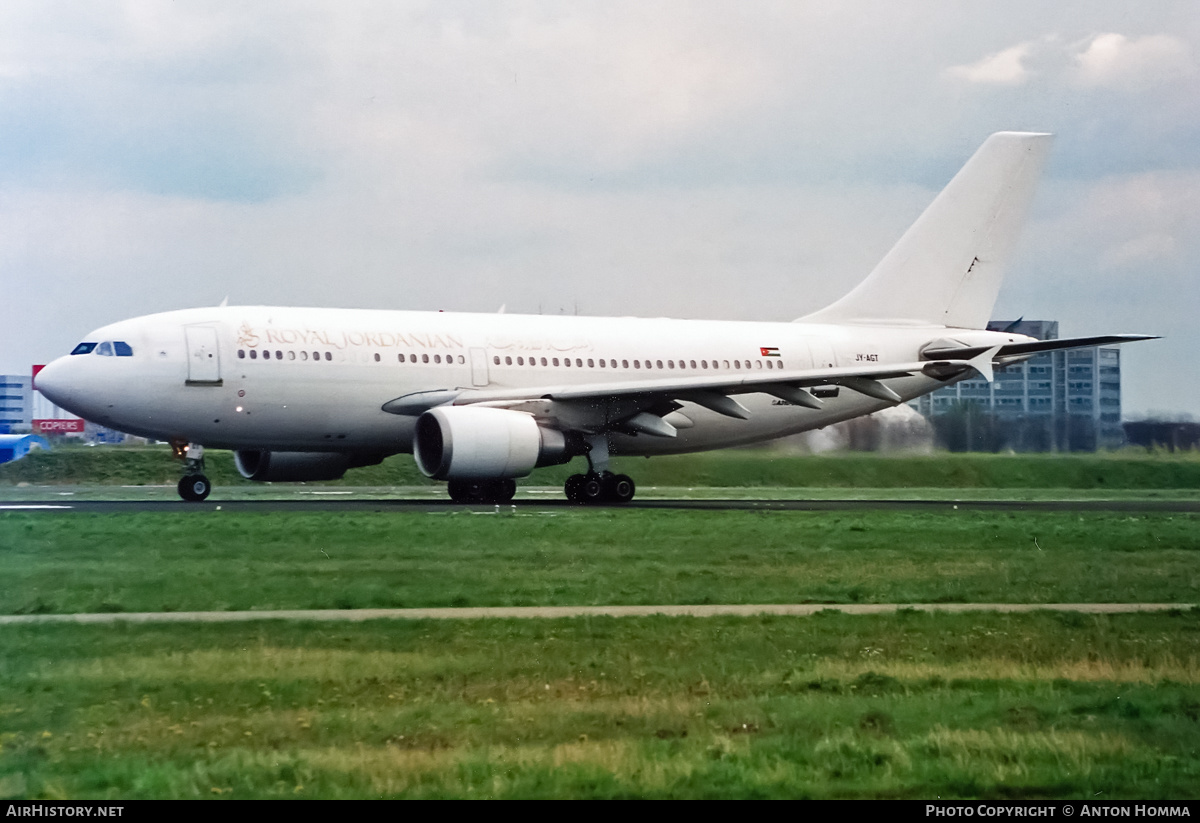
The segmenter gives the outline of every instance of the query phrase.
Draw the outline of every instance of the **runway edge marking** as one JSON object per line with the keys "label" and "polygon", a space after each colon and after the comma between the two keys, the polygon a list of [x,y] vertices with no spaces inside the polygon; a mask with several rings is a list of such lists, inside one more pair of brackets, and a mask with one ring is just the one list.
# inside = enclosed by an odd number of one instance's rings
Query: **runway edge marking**
{"label": "runway edge marking", "polygon": [[488,619],[559,619],[581,617],[635,617],[658,616],[701,617],[774,615],[779,616],[811,616],[825,610],[854,615],[888,614],[905,611],[960,613],[971,612],[1024,613],[1040,611],[1072,612],[1090,614],[1119,614],[1192,610],[1196,604],[1164,603],[1087,603],[1045,604],[949,603],[944,604],[805,604],[576,606],[305,610],[46,614],[0,616],[0,625],[24,625],[62,623],[88,624],[137,623],[242,622],[265,620],[342,621],[445,619],[465,620]]}

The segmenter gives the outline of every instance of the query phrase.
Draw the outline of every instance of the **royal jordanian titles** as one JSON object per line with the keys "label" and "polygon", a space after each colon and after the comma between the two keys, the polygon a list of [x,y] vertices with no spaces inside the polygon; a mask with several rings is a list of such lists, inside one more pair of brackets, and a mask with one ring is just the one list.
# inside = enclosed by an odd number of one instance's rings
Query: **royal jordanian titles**
{"label": "royal jordanian titles", "polygon": [[449,497],[460,502],[504,502],[513,497],[516,481],[538,467],[584,459],[587,471],[569,477],[564,493],[578,503],[626,502],[634,496],[634,480],[609,470],[611,455],[664,455],[758,443],[876,412],[977,374],[990,381],[995,369],[1044,351],[1146,339],[1146,335],[1116,335],[1047,341],[985,328],[1050,145],[1051,135],[1007,132],[992,135],[862,283],[833,305],[789,323],[227,306],[154,314],[101,327],[39,373],[36,386],[53,402],[81,417],[125,432],[171,442],[184,467],[178,491],[185,500],[204,500],[212,488],[204,472],[204,448],[232,449],[241,475],[258,481],[322,481],[399,453],[411,453],[424,475],[448,482]]}

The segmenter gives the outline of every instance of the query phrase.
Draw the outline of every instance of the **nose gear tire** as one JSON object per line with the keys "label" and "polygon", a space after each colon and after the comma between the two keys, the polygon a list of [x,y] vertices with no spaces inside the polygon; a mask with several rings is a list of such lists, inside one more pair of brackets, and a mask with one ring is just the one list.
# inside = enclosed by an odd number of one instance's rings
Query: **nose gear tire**
{"label": "nose gear tire", "polygon": [[183,500],[190,502],[199,502],[205,500],[211,492],[212,486],[208,478],[201,474],[194,474],[183,477],[178,484],[178,493]]}

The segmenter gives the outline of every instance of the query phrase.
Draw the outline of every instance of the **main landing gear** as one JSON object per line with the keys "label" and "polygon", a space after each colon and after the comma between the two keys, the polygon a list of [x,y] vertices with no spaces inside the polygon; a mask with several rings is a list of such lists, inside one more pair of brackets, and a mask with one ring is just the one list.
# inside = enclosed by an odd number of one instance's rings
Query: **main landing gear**
{"label": "main landing gear", "polygon": [[626,475],[613,473],[608,470],[609,460],[609,452],[607,436],[603,434],[586,437],[588,449],[586,455],[589,465],[589,471],[585,474],[572,475],[566,482],[564,488],[567,499],[573,503],[586,505],[610,503],[627,503],[635,496],[635,482]]}
{"label": "main landing gear", "polygon": [[174,456],[184,462],[184,474],[177,486],[180,497],[184,500],[190,502],[199,502],[205,500],[209,495],[212,489],[212,484],[204,473],[204,465],[203,446],[174,440],[171,444]]}
{"label": "main landing gear", "polygon": [[570,476],[565,484],[564,489],[567,499],[571,502],[579,504],[624,503],[631,501],[636,491],[634,481],[626,475],[607,472],[602,473],[590,472],[586,474],[578,474]]}

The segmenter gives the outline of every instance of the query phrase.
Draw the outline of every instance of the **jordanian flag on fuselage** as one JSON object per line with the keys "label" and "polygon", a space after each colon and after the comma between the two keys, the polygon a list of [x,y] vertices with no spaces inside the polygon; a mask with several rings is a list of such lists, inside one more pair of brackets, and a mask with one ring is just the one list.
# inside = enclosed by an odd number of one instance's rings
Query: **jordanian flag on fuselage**
{"label": "jordanian flag on fuselage", "polygon": [[779,357],[780,353],[778,347],[760,347],[761,356],[766,357]]}

